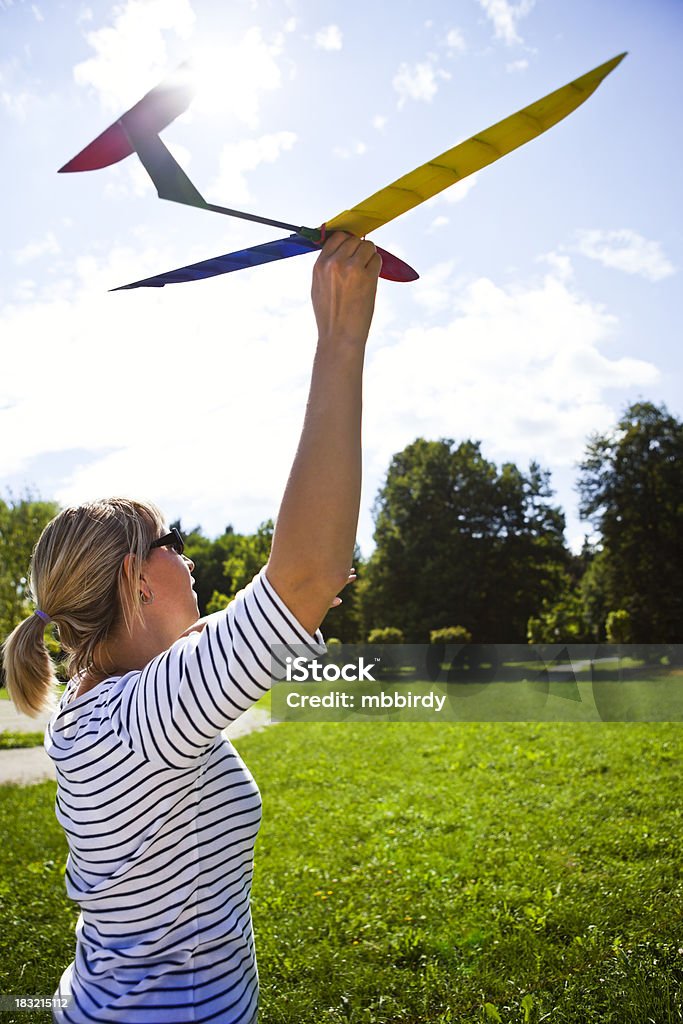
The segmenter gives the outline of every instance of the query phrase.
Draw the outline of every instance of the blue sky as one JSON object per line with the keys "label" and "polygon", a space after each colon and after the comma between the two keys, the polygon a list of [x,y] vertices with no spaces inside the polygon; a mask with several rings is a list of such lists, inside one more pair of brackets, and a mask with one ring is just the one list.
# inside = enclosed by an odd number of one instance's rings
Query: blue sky
{"label": "blue sky", "polygon": [[371,506],[392,455],[418,436],[481,439],[485,456],[497,462],[538,460],[547,469],[568,519],[567,539],[576,549],[589,528],[576,518],[576,466],[590,431],[609,429],[629,401],[651,399],[682,415],[680,110],[683,6],[668,0],[476,1],[397,3],[170,0],[122,0],[121,4],[0,1],[0,100],[4,242],[0,324],[5,352],[0,385],[0,482],[69,504],[116,492],[149,497],[189,527],[198,523],[212,536],[229,523],[246,532],[275,514],[298,438],[316,336],[308,298],[312,255],[202,283],[110,295],[106,289],[171,267],[278,237],[278,231],[160,202],[135,157],[93,174],[56,175],[59,167],[180,62],[192,57],[198,72],[196,101],[162,136],[208,200],[315,227],[412,168],[626,49],[630,55],[580,109],[545,135],[372,235],[377,243],[407,259],[422,275],[414,285],[381,284],[368,354],[365,399],[365,475],[359,539],[365,555],[372,549]]}

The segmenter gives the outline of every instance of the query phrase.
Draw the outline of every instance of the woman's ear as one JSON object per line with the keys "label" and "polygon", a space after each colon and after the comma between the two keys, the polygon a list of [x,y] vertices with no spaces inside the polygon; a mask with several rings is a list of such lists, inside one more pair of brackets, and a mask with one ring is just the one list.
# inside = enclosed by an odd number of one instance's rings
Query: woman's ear
{"label": "woman's ear", "polygon": [[119,577],[119,595],[123,612],[124,620],[127,624],[130,632],[135,616],[140,614],[142,606],[150,605],[154,600],[154,594],[145,576],[141,574],[136,578],[136,555],[129,553],[124,556]]}
{"label": "woman's ear", "polygon": [[123,562],[123,577],[127,583],[131,579],[133,564],[133,557],[130,553],[125,555]]}

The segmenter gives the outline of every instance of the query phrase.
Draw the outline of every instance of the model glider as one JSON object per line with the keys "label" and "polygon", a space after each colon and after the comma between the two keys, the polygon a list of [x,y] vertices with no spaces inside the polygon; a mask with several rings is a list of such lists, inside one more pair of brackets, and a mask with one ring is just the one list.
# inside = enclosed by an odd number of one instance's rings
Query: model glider
{"label": "model glider", "polygon": [[[106,167],[136,153],[153,181],[160,198],[288,230],[293,234],[267,243],[219,256],[122,286],[114,290],[151,287],[211,277],[312,251],[320,247],[327,233],[340,230],[362,237],[543,133],[579,107],[623,59],[624,53],[443,153],[370,196],[357,205],[326,221],[320,228],[308,228],[207,203],[159,137],[159,133],[187,108],[192,96],[187,65],[152,90],[62,168],[59,173],[91,170]],[[382,260],[381,277],[396,281],[414,281],[419,275],[403,261],[378,247]]]}

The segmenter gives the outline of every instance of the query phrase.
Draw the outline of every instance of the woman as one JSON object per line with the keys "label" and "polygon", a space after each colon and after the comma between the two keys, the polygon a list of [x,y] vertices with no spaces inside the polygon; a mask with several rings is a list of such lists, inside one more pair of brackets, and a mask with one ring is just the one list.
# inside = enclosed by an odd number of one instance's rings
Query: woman
{"label": "woman", "polygon": [[247,769],[221,731],[270,687],[272,644],[305,645],[312,655],[321,650],[319,626],[335,595],[348,580],[360,502],[362,369],[381,261],[372,244],[337,232],[327,242],[314,268],[312,294],[319,335],[302,435],[282,501],[268,564],[225,610],[199,621],[190,560],[183,555],[182,539],[150,504],[117,498],[63,511],[43,532],[32,557],[31,586],[38,608],[6,640],[4,658],[7,685],[17,708],[35,713],[50,702],[56,684],[43,639],[44,623],[54,620],[73,676],[46,730],[46,747],[58,770],[56,813],[68,839],[67,892],[80,906],[75,959],[63,974],[56,996],[68,998],[68,1007],[53,1011],[54,1020],[67,1024],[219,1021],[223,1024],[251,1024],[257,1019],[258,983],[250,909],[253,850],[260,819],[260,795]]}

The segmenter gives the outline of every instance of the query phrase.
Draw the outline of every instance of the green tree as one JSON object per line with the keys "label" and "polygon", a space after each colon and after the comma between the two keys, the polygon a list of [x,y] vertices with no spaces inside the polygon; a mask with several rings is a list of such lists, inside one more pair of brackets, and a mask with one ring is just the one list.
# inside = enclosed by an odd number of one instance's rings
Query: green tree
{"label": "green tree", "polygon": [[215,592],[222,594],[232,594],[232,579],[226,577],[224,566],[230,555],[235,542],[235,535],[232,526],[228,525],[220,536],[212,540],[203,533],[201,527],[197,526],[188,532],[184,530],[179,520],[170,525],[180,530],[185,539],[185,553],[195,564],[194,575],[200,613],[205,615]]}
{"label": "green tree", "polygon": [[59,506],[54,502],[41,500],[27,492],[23,497],[15,498],[10,494],[4,499],[0,498],[0,641],[4,639],[18,623],[23,618],[32,610],[28,598],[28,570],[33,549],[44,527],[59,511]]}
{"label": "green tree", "polygon": [[223,591],[232,596],[248,584],[258,573],[268,561],[271,549],[274,524],[272,519],[268,519],[259,526],[255,534],[247,535],[234,535],[234,542],[231,546],[223,567],[225,577],[231,581],[231,588]]}
{"label": "green tree", "polygon": [[[206,614],[225,606],[260,570],[267,562],[270,552],[273,530],[273,520],[267,520],[259,526],[254,534],[237,534],[229,524],[220,536],[212,540],[206,536],[198,526],[185,535],[185,553],[195,564],[194,574],[200,612]],[[183,532],[181,523],[170,524]]]}
{"label": "green tree", "polygon": [[544,607],[538,615],[530,618],[527,625],[527,641],[532,644],[547,643],[588,643],[593,639],[589,624],[585,621],[583,604],[579,592],[568,587],[559,599]]}
{"label": "green tree", "polygon": [[499,469],[483,457],[480,444],[469,440],[456,446],[454,441],[418,439],[393,458],[374,507],[376,548],[368,564],[368,582],[362,599],[365,630],[390,622],[403,630],[408,643],[428,642],[430,631],[458,622],[470,630],[477,642],[524,642],[529,615],[559,592],[568,557],[563,541],[564,517],[550,502],[549,474],[532,462],[526,475],[510,462]]}
{"label": "green tree", "polygon": [[589,636],[589,641],[600,642],[606,639],[606,621],[609,610],[607,590],[609,574],[608,556],[605,550],[601,548],[595,551],[578,585],[578,590],[582,611],[582,616],[587,628]]}
{"label": "green tree", "polygon": [[356,545],[353,556],[353,566],[356,571],[358,578],[356,582],[348,585],[339,593],[343,601],[341,605],[328,611],[320,627],[324,636],[332,636],[347,644],[352,643],[360,643],[365,635],[362,631],[361,618],[361,595],[363,589],[366,565],[360,554],[360,549]]}
{"label": "green tree", "polygon": [[683,639],[683,589],[680,584],[683,571],[683,424],[668,413],[665,407],[646,402],[639,402],[629,407],[613,430],[603,435],[595,434],[590,438],[580,477],[581,514],[600,530],[603,553],[600,566],[603,609],[624,609],[630,614],[632,643],[680,643]]}

